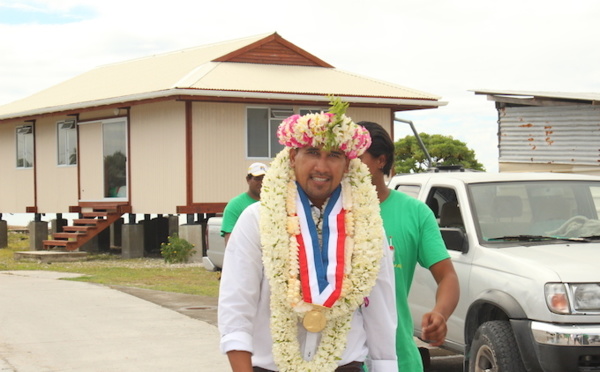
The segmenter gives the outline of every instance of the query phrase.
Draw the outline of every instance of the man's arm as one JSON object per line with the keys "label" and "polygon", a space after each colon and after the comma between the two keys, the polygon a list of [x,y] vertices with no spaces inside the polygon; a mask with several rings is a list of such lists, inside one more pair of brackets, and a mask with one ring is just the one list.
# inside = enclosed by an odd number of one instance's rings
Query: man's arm
{"label": "man's arm", "polygon": [[447,327],[446,322],[451,315],[458,304],[460,291],[458,279],[451,260],[448,258],[435,264],[430,267],[431,272],[438,285],[436,293],[436,303],[433,309],[422,317],[422,339],[427,341],[433,346],[439,346],[443,344],[447,333]]}
{"label": "man's arm", "polygon": [[225,246],[227,246],[228,241],[231,234],[232,233],[224,233],[223,235],[225,242]]}
{"label": "man's arm", "polygon": [[381,260],[381,265],[376,283],[368,297],[368,303],[363,306],[363,311],[365,328],[367,335],[367,346],[369,350],[369,355],[371,359],[371,372],[380,372],[378,371],[390,372],[397,371],[396,340],[397,315],[395,297],[395,282],[392,255],[385,238],[383,242],[384,255]]}
{"label": "man's arm", "polygon": [[250,352],[233,350],[228,352],[227,351],[227,355],[233,372],[253,372],[253,369],[251,360],[251,356]]}
{"label": "man's arm", "polygon": [[262,269],[262,263],[258,222],[258,209],[243,214],[239,220],[240,225],[232,236],[230,246],[226,249],[219,293],[218,314],[218,323],[221,336],[221,351],[227,354],[234,372],[252,371],[251,357],[253,350],[253,325],[257,316],[257,308],[261,293]]}

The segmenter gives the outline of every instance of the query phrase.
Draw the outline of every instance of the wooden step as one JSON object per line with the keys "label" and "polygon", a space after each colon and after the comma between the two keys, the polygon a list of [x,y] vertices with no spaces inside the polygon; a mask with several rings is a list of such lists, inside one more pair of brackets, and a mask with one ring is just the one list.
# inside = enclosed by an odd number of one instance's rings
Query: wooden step
{"label": "wooden step", "polygon": [[95,211],[93,212],[86,212],[82,213],[82,214],[84,218],[92,217],[101,217],[106,218],[109,214],[108,212],[104,211]]}
{"label": "wooden step", "polygon": [[88,203],[80,203],[78,213],[83,208],[91,209],[91,211],[81,213],[81,218],[73,220],[73,225],[62,227],[63,232],[55,233],[52,239],[43,241],[43,245],[45,249],[49,249],[53,247],[63,247],[68,251],[75,251],[82,245],[86,243],[99,233],[108,227],[124,213],[130,212],[131,208],[128,204],[116,203],[113,204],[109,203]]}
{"label": "wooden step", "polygon": [[86,226],[65,226],[63,227],[63,231],[68,232],[86,232],[90,230],[93,230],[97,227],[88,225]]}
{"label": "wooden step", "polygon": [[55,246],[66,247],[68,244],[69,246],[70,241],[64,240],[44,240],[43,242],[44,246]]}
{"label": "wooden step", "polygon": [[131,213],[132,209],[128,202],[79,202],[78,206],[80,209],[91,208],[95,211],[110,211],[116,213],[122,214],[127,213]]}
{"label": "wooden step", "polygon": [[60,240],[44,240],[43,243],[44,248],[49,250],[52,247],[61,247],[65,249],[67,251],[72,251],[77,250],[78,246],[76,241]]}
{"label": "wooden step", "polygon": [[102,222],[104,220],[94,219],[74,219],[73,222],[76,225],[91,225],[95,226]]}
{"label": "wooden step", "polygon": [[53,234],[53,238],[56,240],[60,240],[65,239],[67,240],[72,239],[76,239],[80,236],[81,236],[85,235],[81,233],[80,233],[60,232],[62,233],[55,233]]}

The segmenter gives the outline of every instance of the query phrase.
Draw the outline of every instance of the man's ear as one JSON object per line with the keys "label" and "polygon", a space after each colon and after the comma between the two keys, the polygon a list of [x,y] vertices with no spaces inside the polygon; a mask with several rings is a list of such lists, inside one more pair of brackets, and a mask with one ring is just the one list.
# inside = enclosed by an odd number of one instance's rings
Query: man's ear
{"label": "man's ear", "polygon": [[377,159],[378,169],[382,170],[385,166],[387,162],[387,156],[384,154],[380,154]]}
{"label": "man's ear", "polygon": [[294,167],[295,163],[295,157],[297,153],[297,149],[293,148],[291,148],[289,152],[290,166],[293,167]]}

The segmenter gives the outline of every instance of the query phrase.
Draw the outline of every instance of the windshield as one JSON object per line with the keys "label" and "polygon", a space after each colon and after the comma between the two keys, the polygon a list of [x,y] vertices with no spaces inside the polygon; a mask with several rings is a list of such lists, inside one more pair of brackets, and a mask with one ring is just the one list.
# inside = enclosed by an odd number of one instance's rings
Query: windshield
{"label": "windshield", "polygon": [[488,242],[527,241],[546,241],[550,238],[579,238],[600,239],[600,222],[598,218],[600,210],[600,182],[586,181],[536,181],[518,182],[514,181],[482,184],[473,184],[469,186],[472,210],[481,239]]}

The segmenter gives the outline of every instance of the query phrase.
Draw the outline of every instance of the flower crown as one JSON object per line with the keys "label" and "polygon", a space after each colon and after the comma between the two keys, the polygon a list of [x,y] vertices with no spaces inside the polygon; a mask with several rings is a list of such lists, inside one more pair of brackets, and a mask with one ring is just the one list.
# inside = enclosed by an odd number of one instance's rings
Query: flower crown
{"label": "flower crown", "polygon": [[279,143],[287,147],[298,148],[309,146],[315,147],[320,146],[327,150],[332,149],[339,149],[350,159],[356,158],[364,153],[371,143],[369,132],[363,127],[353,122],[351,118],[344,115],[349,104],[344,102],[339,98],[331,97],[330,102],[330,108],[328,112],[314,113],[303,115],[294,115],[287,118],[279,125],[277,133]]}

